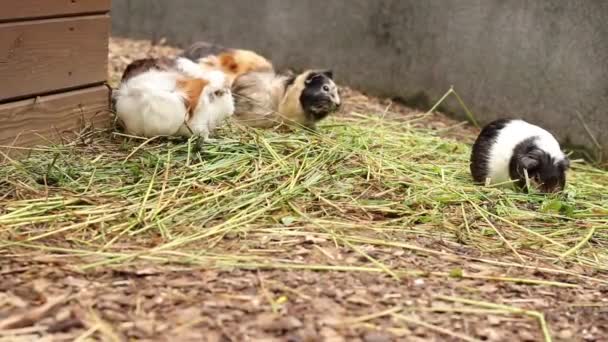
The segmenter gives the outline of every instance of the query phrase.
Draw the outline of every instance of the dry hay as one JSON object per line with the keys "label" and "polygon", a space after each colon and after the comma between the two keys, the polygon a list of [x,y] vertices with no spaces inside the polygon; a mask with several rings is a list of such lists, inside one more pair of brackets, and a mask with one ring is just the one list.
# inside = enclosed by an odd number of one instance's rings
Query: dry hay
{"label": "dry hay", "polygon": [[[389,341],[393,339],[508,340],[580,340],[608,336],[605,308],[608,279],[608,173],[578,161],[574,162],[565,193],[557,195],[524,194],[508,189],[472,185],[468,169],[469,145],[475,130],[436,114],[413,111],[389,101],[373,99],[349,90],[345,113],[322,123],[319,134],[300,131],[289,135],[229,125],[220,131],[218,143],[198,145],[194,140],[143,140],[112,132],[83,131],[80,138],[68,144],[33,149],[26,158],[15,160],[5,155],[0,174],[0,283],[4,292],[0,297],[0,327],[23,338],[49,336],[157,339],[180,336],[184,339],[212,338],[238,340],[342,340]],[[33,308],[48,303],[38,312]]]}

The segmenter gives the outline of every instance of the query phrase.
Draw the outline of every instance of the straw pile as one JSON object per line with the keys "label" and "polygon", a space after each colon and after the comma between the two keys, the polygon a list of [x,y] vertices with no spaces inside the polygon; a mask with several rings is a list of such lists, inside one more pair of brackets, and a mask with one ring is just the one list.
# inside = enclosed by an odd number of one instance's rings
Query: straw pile
{"label": "straw pile", "polygon": [[[24,159],[14,159],[5,153],[0,171],[0,254],[15,259],[33,255],[69,260],[71,269],[94,272],[109,269],[178,266],[193,270],[323,271],[327,273],[374,274],[385,283],[402,282],[406,279],[434,279],[442,284],[468,280],[491,284],[515,284],[537,287],[548,293],[572,288],[578,291],[608,285],[608,173],[579,161],[573,163],[565,193],[557,195],[523,194],[509,189],[474,186],[468,171],[471,129],[460,130],[461,124],[427,124],[432,114],[414,112],[396,119],[389,107],[360,112],[361,94],[351,93],[347,113],[323,122],[318,134],[302,131],[288,134],[244,128],[230,124],[218,133],[219,142],[199,145],[195,140],[138,139],[113,131],[83,130],[77,140],[66,144],[32,149]],[[428,312],[511,314],[529,316],[538,323],[532,335],[549,341],[551,333],[541,312],[503,304],[499,299],[437,290],[442,306],[425,307]],[[472,336],[411,318],[409,312],[419,310],[402,303],[351,322],[365,324],[386,316],[401,324],[420,325],[439,335],[474,340]],[[269,300],[274,312],[278,300],[271,296]],[[489,267],[487,273],[471,265]],[[460,140],[445,138],[451,136],[466,135]],[[573,328],[582,335],[583,326]],[[442,260],[434,264],[423,260]]]}

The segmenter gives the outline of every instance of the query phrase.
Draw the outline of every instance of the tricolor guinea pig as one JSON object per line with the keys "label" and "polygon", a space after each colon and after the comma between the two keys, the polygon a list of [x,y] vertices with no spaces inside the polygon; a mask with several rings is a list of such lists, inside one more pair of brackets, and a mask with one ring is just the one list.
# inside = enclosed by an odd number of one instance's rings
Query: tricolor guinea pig
{"label": "tricolor guinea pig", "polygon": [[473,145],[470,168],[474,181],[481,183],[497,184],[512,181],[527,192],[526,173],[531,185],[540,191],[547,193],[560,191],[564,189],[566,181],[566,172],[569,167],[569,161],[567,157],[562,151],[558,142],[551,133],[540,127],[518,119],[500,119],[490,123],[484,127]]}
{"label": "tricolor guinea pig", "polygon": [[266,58],[251,50],[226,48],[218,45],[210,44],[203,42],[198,42],[193,44],[184,51],[182,56],[199,64],[199,66],[205,70],[219,70],[223,72],[227,75],[228,81],[231,85],[235,78],[243,74],[254,71],[265,72],[270,72],[274,71],[272,63]]}
{"label": "tricolor guinea pig", "polygon": [[235,99],[235,120],[251,127],[266,128],[278,126],[305,127],[313,130],[317,122],[338,110],[341,104],[339,90],[333,79],[333,72],[329,70],[308,70],[296,75],[290,74],[283,75],[272,72],[252,72],[241,75],[235,79],[232,88]]}
{"label": "tricolor guinea pig", "polygon": [[150,58],[133,61],[125,70],[119,87],[113,94],[117,116],[129,134],[147,137],[160,136],[185,136],[198,135],[207,140],[215,128],[234,112],[234,104],[230,89],[221,71],[204,72],[194,63],[184,58],[172,59],[163,58],[159,59]]}

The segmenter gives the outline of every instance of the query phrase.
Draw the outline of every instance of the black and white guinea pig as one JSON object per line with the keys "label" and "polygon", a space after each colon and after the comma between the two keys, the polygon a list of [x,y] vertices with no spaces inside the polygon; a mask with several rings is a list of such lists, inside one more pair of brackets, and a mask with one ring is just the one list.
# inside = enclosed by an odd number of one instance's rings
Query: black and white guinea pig
{"label": "black and white guinea pig", "polygon": [[566,172],[569,167],[569,160],[562,151],[559,144],[552,134],[540,127],[518,119],[500,119],[490,123],[484,127],[473,145],[470,168],[474,180],[479,183],[485,183],[489,179],[490,184],[504,183],[512,180],[527,193],[526,180],[526,172],[531,185],[540,191],[547,193],[560,191],[564,189],[566,181]]}

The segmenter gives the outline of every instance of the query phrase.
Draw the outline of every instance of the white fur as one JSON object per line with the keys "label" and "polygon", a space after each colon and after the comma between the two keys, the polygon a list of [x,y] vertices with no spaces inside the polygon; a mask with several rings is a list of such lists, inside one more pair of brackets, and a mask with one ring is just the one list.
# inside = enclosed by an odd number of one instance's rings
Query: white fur
{"label": "white fur", "polygon": [[[148,137],[159,136],[172,136],[176,135],[189,136],[193,134],[200,135],[206,140],[217,126],[234,112],[234,103],[231,93],[224,85],[225,80],[222,74],[203,75],[210,83],[204,88],[190,120],[186,123],[187,109],[184,103],[186,95],[177,88],[177,81],[182,75],[177,72],[167,71],[149,70],[122,83],[116,93],[116,108],[117,114],[129,134]],[[216,91],[224,88],[225,94],[219,98],[214,95]]]}
{"label": "white fur", "polygon": [[537,138],[535,142],[538,147],[547,153],[557,161],[565,159],[565,156],[561,149],[559,144],[552,134],[540,127],[528,123],[522,120],[512,120],[501,130],[500,130],[496,139],[489,152],[488,171],[488,176],[492,184],[501,183],[506,182],[510,180],[509,171],[509,163],[514,151],[516,145],[529,138],[533,137]]}
{"label": "white fur", "polygon": [[116,109],[117,115],[124,125],[127,132],[133,135],[149,137],[161,135],[175,135],[183,124],[187,113],[187,109],[183,99],[186,95],[176,89],[176,84],[179,74],[172,72],[149,70],[122,83],[116,93]]}
{"label": "white fur", "polygon": [[204,67],[188,59],[183,57],[176,58],[176,65],[178,70],[183,73],[193,78],[202,78],[207,80],[219,86],[220,85],[226,84],[227,80],[226,75],[222,71]]}
{"label": "white fur", "polygon": [[204,78],[205,72],[199,65],[192,61],[186,58],[182,57],[178,57],[176,60],[176,66],[179,71],[191,77],[196,78]]}
{"label": "white fur", "polygon": [[[234,103],[232,95],[229,89],[209,83],[204,89],[192,117],[189,122],[181,127],[178,133],[180,135],[189,136],[193,133],[202,136],[204,140],[208,140],[210,134],[226,119],[234,113]],[[222,89],[226,92],[219,98],[215,97],[214,92]]]}

